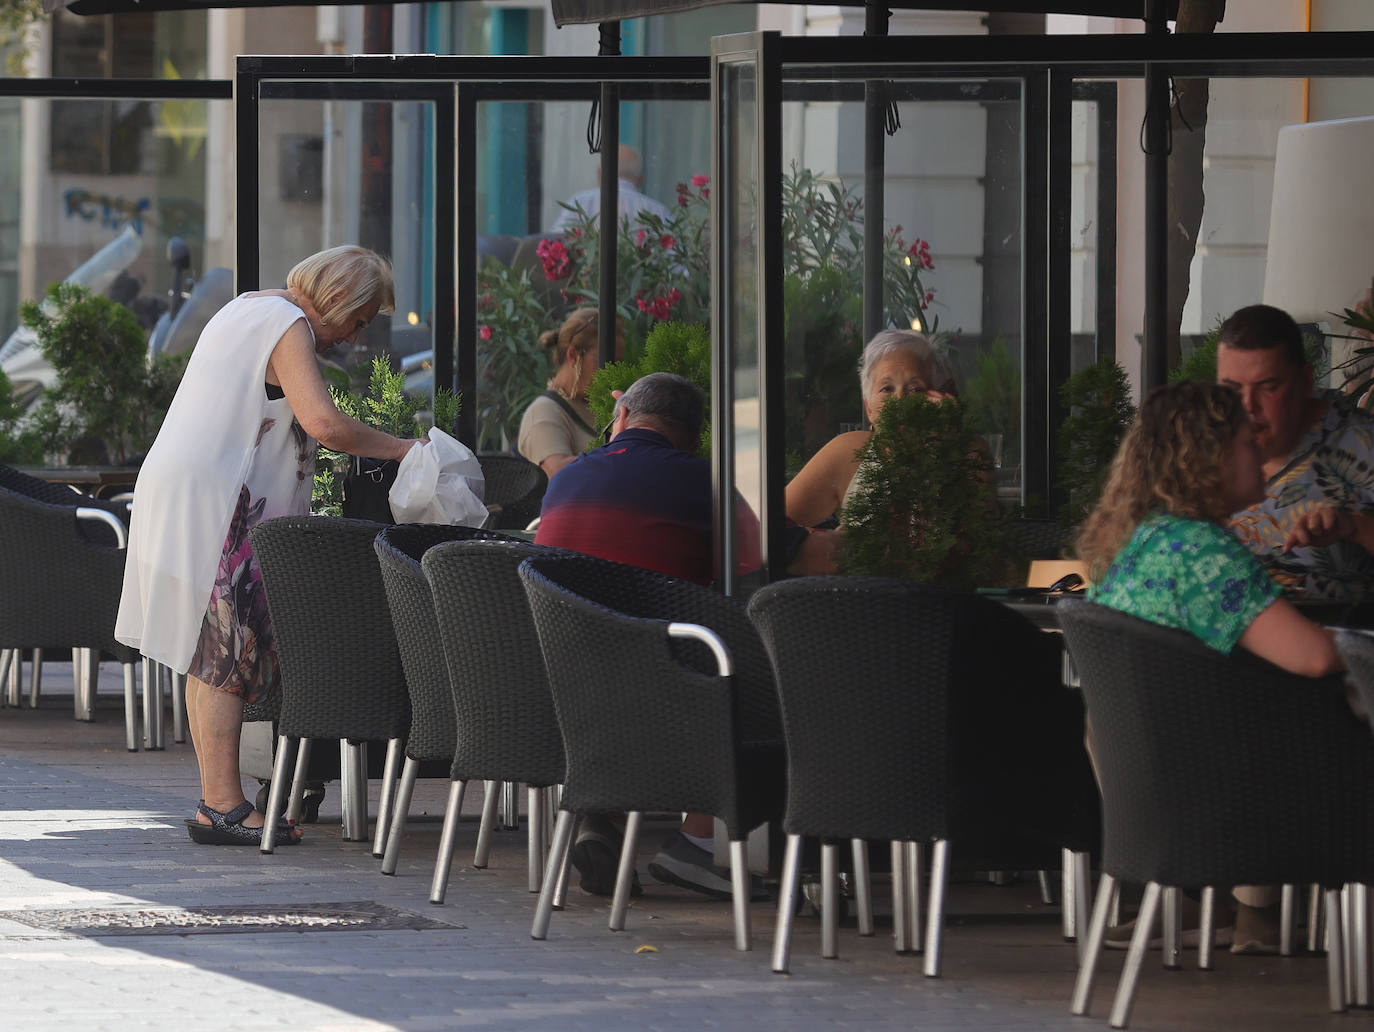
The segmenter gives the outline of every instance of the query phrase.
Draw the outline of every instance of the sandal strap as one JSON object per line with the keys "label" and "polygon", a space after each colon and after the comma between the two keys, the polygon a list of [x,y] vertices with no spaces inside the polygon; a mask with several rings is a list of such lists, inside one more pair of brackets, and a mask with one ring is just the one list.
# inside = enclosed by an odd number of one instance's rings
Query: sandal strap
{"label": "sandal strap", "polygon": [[202,802],[198,807],[198,811],[206,816],[216,826],[235,825],[241,825],[244,819],[253,812],[253,805],[246,800],[227,813],[222,813],[211,808]]}

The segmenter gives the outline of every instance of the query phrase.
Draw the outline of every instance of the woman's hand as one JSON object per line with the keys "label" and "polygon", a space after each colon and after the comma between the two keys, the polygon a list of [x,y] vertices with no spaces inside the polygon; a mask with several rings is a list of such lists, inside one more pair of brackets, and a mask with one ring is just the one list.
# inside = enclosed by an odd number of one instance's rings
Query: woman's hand
{"label": "woman's hand", "polygon": [[1285,553],[1299,547],[1324,547],[1340,541],[1354,539],[1369,550],[1367,542],[1374,540],[1370,525],[1374,519],[1367,514],[1328,506],[1323,506],[1305,513],[1296,521],[1284,544]]}

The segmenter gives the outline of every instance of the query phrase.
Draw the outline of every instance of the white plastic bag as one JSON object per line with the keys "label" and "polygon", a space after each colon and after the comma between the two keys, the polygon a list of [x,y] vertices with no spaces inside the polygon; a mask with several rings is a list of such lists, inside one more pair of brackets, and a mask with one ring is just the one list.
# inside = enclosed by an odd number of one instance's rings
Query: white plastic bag
{"label": "white plastic bag", "polygon": [[488,518],[488,510],[483,502],[484,478],[477,458],[467,447],[436,426],[429,433],[429,442],[411,448],[400,462],[396,477],[388,495],[393,517],[399,523],[432,523],[481,527]]}

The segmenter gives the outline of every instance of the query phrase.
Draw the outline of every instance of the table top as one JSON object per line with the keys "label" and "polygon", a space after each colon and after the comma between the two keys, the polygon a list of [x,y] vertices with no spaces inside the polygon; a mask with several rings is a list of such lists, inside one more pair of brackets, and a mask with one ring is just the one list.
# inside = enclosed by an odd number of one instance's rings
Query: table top
{"label": "table top", "polygon": [[105,466],[73,465],[53,467],[17,467],[22,473],[50,483],[63,484],[95,489],[92,493],[99,497],[133,487],[139,474],[138,467],[120,466]]}

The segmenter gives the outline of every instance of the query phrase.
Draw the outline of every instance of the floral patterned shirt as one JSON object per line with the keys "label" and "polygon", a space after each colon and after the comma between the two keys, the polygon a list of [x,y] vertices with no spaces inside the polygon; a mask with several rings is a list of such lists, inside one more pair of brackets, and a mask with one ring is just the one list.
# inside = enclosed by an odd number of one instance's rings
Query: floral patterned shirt
{"label": "floral patterned shirt", "polygon": [[1149,621],[1189,632],[1215,650],[1229,655],[1250,623],[1280,595],[1280,589],[1255,558],[1225,528],[1215,523],[1156,513],[1140,523],[1099,582],[1088,586],[1088,599]]}
{"label": "floral patterned shirt", "polygon": [[1259,560],[1272,578],[1283,588],[1303,589],[1309,597],[1356,601],[1374,592],[1374,558],[1355,542],[1344,541],[1322,548],[1303,547],[1285,554],[1283,544],[1299,516],[1324,505],[1355,511],[1374,511],[1374,416],[1359,409],[1349,397],[1334,391],[1327,414],[1304,437],[1286,463],[1266,485],[1266,497],[1260,504],[1233,515],[1229,529]]}

